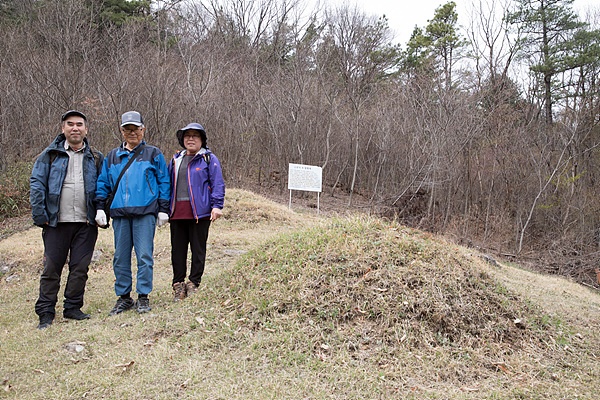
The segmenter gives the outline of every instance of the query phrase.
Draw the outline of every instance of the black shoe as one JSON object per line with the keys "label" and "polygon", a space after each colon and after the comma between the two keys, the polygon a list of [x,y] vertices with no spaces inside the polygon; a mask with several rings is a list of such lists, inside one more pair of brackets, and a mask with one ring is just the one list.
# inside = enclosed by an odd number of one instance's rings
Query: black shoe
{"label": "black shoe", "polygon": [[139,297],[137,301],[137,312],[141,314],[141,313],[145,313],[151,311],[151,309],[148,297]]}
{"label": "black shoe", "polygon": [[67,319],[80,320],[90,319],[90,314],[83,313],[80,309],[65,309],[63,312],[63,317]]}
{"label": "black shoe", "polygon": [[51,326],[53,322],[54,318],[54,314],[46,313],[39,316],[39,323],[37,329],[43,330]]}
{"label": "black shoe", "polygon": [[110,311],[109,315],[112,316],[119,314],[134,307],[136,303],[135,302],[132,298],[128,298],[126,299],[119,297],[115,305],[111,311]]}

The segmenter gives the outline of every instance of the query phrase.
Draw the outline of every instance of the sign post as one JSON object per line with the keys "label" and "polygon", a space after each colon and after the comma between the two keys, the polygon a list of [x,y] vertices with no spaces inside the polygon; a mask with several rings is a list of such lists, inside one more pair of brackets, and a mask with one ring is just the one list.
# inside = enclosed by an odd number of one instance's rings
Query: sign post
{"label": "sign post", "polygon": [[291,210],[292,191],[295,190],[310,191],[317,192],[317,212],[320,213],[320,193],[322,190],[322,167],[289,163],[288,184],[288,189],[290,190],[289,207]]}

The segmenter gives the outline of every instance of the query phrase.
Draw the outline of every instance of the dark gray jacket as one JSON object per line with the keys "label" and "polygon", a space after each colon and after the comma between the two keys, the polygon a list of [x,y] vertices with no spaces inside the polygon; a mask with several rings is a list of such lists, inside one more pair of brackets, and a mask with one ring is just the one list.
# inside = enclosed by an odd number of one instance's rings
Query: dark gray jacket
{"label": "dark gray jacket", "polygon": [[[66,175],[69,158],[64,146],[66,137],[61,133],[55,139],[39,156],[35,161],[30,179],[30,200],[33,222],[37,226],[43,227],[47,222],[50,227],[56,227],[58,220],[59,209],[62,186]],[[87,220],[88,224],[96,225],[95,220],[96,209],[95,204],[95,193],[98,174],[98,166],[101,166],[104,156],[99,152],[91,148],[85,137],[84,140],[85,144],[83,169],[86,204],[87,208]]]}

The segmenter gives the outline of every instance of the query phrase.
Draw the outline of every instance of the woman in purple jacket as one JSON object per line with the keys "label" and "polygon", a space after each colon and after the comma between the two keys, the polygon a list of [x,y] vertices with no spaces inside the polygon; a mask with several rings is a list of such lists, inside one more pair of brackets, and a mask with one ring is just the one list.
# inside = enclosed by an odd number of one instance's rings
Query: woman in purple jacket
{"label": "woman in purple jacket", "polygon": [[[191,123],[176,132],[179,143],[184,149],[174,155],[169,165],[171,180],[170,225],[174,300],[178,301],[196,292],[201,281],[205,266],[206,246],[210,224],[222,216],[225,193],[225,185],[219,160],[207,147],[207,137],[204,128],[199,123]],[[186,282],[188,246],[191,250],[191,265],[187,283]]]}

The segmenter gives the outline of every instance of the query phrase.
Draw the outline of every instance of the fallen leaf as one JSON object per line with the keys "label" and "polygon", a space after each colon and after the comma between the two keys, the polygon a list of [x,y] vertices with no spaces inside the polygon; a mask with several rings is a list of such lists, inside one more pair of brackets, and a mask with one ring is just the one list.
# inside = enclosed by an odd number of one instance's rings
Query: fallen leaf
{"label": "fallen leaf", "polygon": [[520,319],[518,318],[513,321],[515,325],[516,326],[521,329],[525,329],[526,327],[525,323]]}
{"label": "fallen leaf", "polygon": [[131,361],[128,363],[122,364],[118,364],[114,366],[117,368],[122,368],[123,371],[127,371],[129,369],[134,365],[135,361]]}
{"label": "fallen leaf", "polygon": [[495,366],[500,369],[504,372],[508,374],[512,374],[508,369],[506,365],[503,363],[494,363]]}

